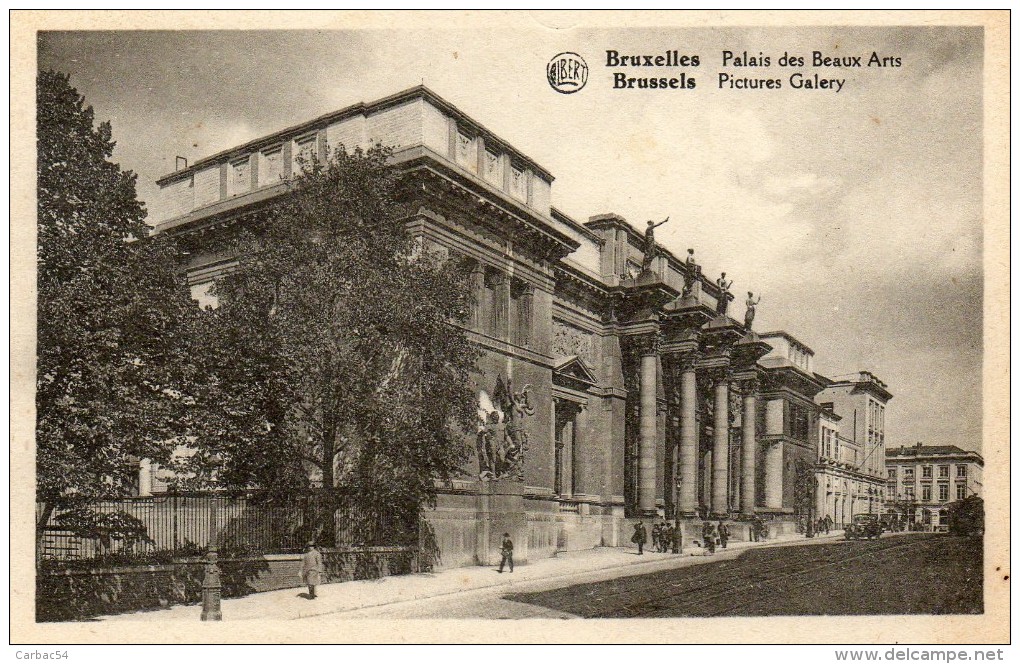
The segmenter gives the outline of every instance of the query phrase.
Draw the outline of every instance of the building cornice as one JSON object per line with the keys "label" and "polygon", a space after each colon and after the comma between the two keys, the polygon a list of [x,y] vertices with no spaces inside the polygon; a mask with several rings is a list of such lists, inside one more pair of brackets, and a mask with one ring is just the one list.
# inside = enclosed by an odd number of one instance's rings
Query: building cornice
{"label": "building cornice", "polygon": [[467,115],[424,85],[419,85],[371,102],[360,102],[344,108],[286,128],[198,160],[188,167],[161,177],[156,182],[160,186],[182,179],[208,166],[223,163],[290,139],[297,138],[315,129],[322,129],[340,120],[360,115],[368,116],[415,99],[423,99],[457,120],[469,130],[482,136],[486,144],[495,146],[551,183],[555,176],[532,159]]}

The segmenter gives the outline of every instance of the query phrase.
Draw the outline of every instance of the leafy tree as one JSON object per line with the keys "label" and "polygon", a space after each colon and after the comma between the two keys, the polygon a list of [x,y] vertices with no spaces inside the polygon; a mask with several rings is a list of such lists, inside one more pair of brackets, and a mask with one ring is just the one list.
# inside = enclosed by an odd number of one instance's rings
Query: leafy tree
{"label": "leafy tree", "polygon": [[984,510],[983,499],[976,495],[972,495],[950,504],[946,513],[949,523],[950,532],[956,535],[973,536],[982,536],[984,531]]}
{"label": "leafy tree", "polygon": [[282,491],[322,486],[323,502],[317,531],[324,541],[332,541],[337,492],[355,493],[364,506],[387,505],[411,518],[421,504],[435,501],[435,482],[457,474],[469,454],[464,431],[472,425],[477,406],[470,378],[477,354],[462,327],[471,305],[464,263],[444,259],[415,240],[407,227],[408,211],[401,176],[386,162],[391,151],[379,146],[364,152],[339,149],[331,157],[307,163],[287,194],[266,214],[249,223],[228,243],[239,264],[213,288],[220,301],[203,341],[214,380],[199,400],[211,405],[195,464],[200,468],[215,460],[217,483],[238,487],[256,486]]}
{"label": "leafy tree", "polygon": [[38,517],[36,542],[56,509],[64,526],[87,534],[120,529],[128,515],[98,515],[87,511],[91,502],[128,495],[136,479],[138,457],[169,465],[174,448],[189,435],[193,404],[187,388],[197,377],[188,344],[197,311],[175,262],[175,250],[168,238],[149,239],[144,206],[136,199],[135,175],[110,161],[115,146],[109,122],[94,126],[94,113],[63,73],[43,72],[37,78],[37,129],[38,171],[36,453]]}

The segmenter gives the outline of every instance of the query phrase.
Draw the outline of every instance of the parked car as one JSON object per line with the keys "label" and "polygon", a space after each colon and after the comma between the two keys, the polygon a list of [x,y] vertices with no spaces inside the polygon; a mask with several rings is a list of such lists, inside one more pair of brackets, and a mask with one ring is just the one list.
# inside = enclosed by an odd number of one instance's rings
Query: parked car
{"label": "parked car", "polygon": [[878,515],[872,514],[860,514],[854,516],[852,522],[845,529],[845,540],[860,539],[878,539],[881,535],[883,528]]}

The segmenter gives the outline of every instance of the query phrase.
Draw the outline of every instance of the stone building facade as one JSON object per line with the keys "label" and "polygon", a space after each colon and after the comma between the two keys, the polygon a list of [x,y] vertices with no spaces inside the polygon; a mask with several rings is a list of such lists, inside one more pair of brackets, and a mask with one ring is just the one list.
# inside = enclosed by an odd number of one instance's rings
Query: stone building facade
{"label": "stone building facade", "polygon": [[892,396],[886,384],[870,372],[863,371],[847,378],[826,382],[826,386],[816,395],[815,400],[828,415],[828,427],[835,431],[835,435],[830,434],[832,451],[820,448],[819,465],[821,469],[817,490],[818,496],[819,515],[831,514],[835,523],[848,523],[854,515],[863,513],[878,514],[882,512],[885,496],[885,464],[886,454],[885,437],[886,407]]}
{"label": "stone building facade", "polygon": [[887,449],[884,454],[888,477],[887,481],[885,511],[905,521],[906,525],[932,531],[946,530],[948,526],[946,515],[949,504],[973,496],[981,496],[983,491],[983,459],[980,454],[950,445],[937,446],[918,443],[913,446]]}
{"label": "stone building facade", "polygon": [[754,513],[766,513],[780,524],[793,520],[793,460],[816,457],[817,435],[815,397],[828,383],[805,368],[767,360],[776,336],[756,335],[727,312],[733,296],[701,273],[701,267],[660,248],[646,258],[644,237],[619,214],[598,214],[581,223],[551,205],[553,174],[425,87],[416,87],[374,102],[358,104],[203,159],[158,180],[163,199],[153,206],[157,232],[176,233],[188,248],[187,267],[195,298],[215,306],[207,288],[235,259],[206,250],[207,233],[226,232],[284,192],[300,156],[323,154],[328,146],[367,147],[377,141],[393,147],[392,165],[406,173],[408,226],[430,249],[474,260],[473,286],[478,304],[467,332],[483,352],[475,374],[480,403],[502,390],[528,385],[534,413],[521,420],[530,440],[522,478],[492,477],[481,462],[442,490],[437,507],[426,515],[442,552],[444,567],[497,561],[501,533],[511,532],[519,559],[547,557],[557,551],[629,544],[632,523],[658,515],[681,518],[692,538],[705,517],[732,519],[735,538],[746,537],[745,523]]}

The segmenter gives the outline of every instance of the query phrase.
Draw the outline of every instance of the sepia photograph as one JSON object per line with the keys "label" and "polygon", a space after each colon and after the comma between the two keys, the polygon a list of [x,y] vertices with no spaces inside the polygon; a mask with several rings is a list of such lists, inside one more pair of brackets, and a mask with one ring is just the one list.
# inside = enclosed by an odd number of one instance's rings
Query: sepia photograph
{"label": "sepia photograph", "polygon": [[311,12],[13,13],[12,99],[24,94],[20,129],[26,155],[12,188],[12,312],[12,564],[12,642],[199,643],[1007,643],[1009,639],[1008,179],[1008,12],[586,12]]}

